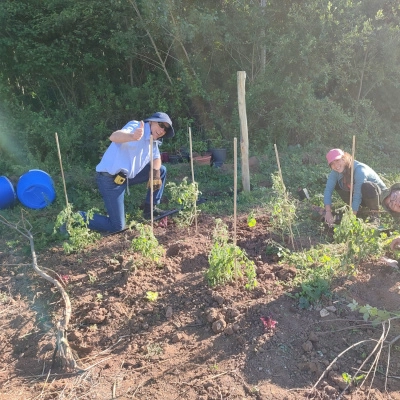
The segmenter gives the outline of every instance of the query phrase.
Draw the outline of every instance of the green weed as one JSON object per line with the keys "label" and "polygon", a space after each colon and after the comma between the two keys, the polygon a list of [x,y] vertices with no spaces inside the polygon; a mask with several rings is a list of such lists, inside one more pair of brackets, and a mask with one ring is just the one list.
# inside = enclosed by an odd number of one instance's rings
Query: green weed
{"label": "green weed", "polygon": [[400,313],[395,313],[389,312],[385,310],[381,310],[375,307],[373,307],[368,304],[361,306],[353,299],[353,302],[347,306],[353,311],[359,311],[363,316],[363,318],[366,322],[370,319],[373,325],[378,325],[392,317],[399,317]]}
{"label": "green weed", "polygon": [[342,379],[343,377],[344,382],[350,385],[353,381],[356,385],[357,384],[365,377],[365,374],[360,375],[352,377],[351,375],[346,372],[343,372],[342,375]]}
{"label": "green weed", "polygon": [[380,257],[383,253],[383,240],[388,236],[384,233],[380,234],[378,230],[365,223],[360,219],[356,217],[350,209],[347,209],[343,215],[341,223],[334,228],[334,239],[336,243],[346,243],[346,250],[341,258],[342,264],[347,270],[351,270],[358,266],[363,261],[370,257]]}
{"label": "green weed", "polygon": [[90,273],[86,274],[88,275],[89,283],[91,284],[95,284],[97,280],[97,276]]}
{"label": "green weed", "polygon": [[145,297],[146,300],[152,302],[156,301],[158,298],[158,292],[148,291],[147,290]]}
{"label": "green weed", "polygon": [[152,357],[160,355],[163,353],[163,349],[161,345],[157,343],[150,343],[152,344],[148,344],[146,348],[147,350],[147,357]]}
{"label": "green weed", "polygon": [[333,277],[337,274],[340,264],[340,246],[329,245],[331,246],[322,246],[304,251],[291,253],[287,251],[282,252],[283,258],[282,262],[297,268],[297,274],[292,284],[300,286],[301,290],[292,297],[298,299],[300,308],[307,308],[311,305],[319,301],[322,296],[330,297],[330,288]]}
{"label": "green weed", "polygon": [[213,246],[208,258],[209,262],[209,268],[205,275],[208,282],[211,286],[228,282],[239,279],[243,277],[243,272],[247,279],[246,288],[251,290],[257,286],[256,273],[254,262],[249,260],[244,250],[242,250],[237,246],[229,242],[229,235],[227,226],[223,223],[221,219],[217,219],[213,235]]}
{"label": "green weed", "polygon": [[131,249],[134,251],[140,252],[145,258],[159,265],[165,253],[164,248],[159,244],[157,239],[154,235],[152,231],[150,226],[139,223],[134,224],[135,228],[139,233],[137,237],[132,240],[131,245]]}

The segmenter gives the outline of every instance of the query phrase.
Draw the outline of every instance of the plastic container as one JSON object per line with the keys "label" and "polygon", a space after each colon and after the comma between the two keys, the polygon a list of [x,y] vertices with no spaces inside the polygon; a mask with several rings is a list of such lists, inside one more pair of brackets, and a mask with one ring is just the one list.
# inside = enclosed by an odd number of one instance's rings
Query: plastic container
{"label": "plastic container", "polygon": [[210,149],[210,150],[212,154],[212,163],[217,165],[220,166],[226,161],[227,153],[226,148],[212,148],[214,149]]}
{"label": "plastic container", "polygon": [[27,207],[34,209],[40,209],[44,208],[53,202],[56,195],[53,181],[49,174],[41,170],[33,169],[22,175],[19,179],[17,186],[17,196],[20,202]]}
{"label": "plastic container", "polygon": [[10,207],[14,204],[16,199],[16,195],[13,184],[11,182],[6,176],[0,176],[0,209],[5,209]]}

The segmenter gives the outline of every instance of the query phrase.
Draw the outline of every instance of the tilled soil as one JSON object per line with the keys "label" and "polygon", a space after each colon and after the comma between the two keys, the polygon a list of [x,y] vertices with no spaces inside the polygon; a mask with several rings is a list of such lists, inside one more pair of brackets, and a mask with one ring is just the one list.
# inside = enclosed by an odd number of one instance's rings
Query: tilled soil
{"label": "tilled soil", "polygon": [[[200,214],[197,230],[177,227],[170,218],[167,226],[154,226],[154,234],[167,252],[160,268],[149,264],[131,250],[130,245],[137,232],[131,231],[105,237],[83,253],[65,255],[60,245],[37,255],[41,269],[55,271],[64,284],[72,304],[72,314],[67,337],[81,371],[65,373],[52,361],[55,348],[55,324],[63,316],[64,304],[59,292],[49,283],[36,275],[29,264],[32,258],[9,251],[0,252],[0,298],[1,350],[0,399],[150,399],[154,400],[281,399],[315,398],[324,399],[343,399],[400,399],[400,342],[394,342],[390,348],[390,366],[387,371],[388,343],[400,334],[397,321],[385,327],[385,344],[373,369],[374,377],[370,391],[371,377],[363,384],[347,386],[342,374],[353,376],[359,368],[366,374],[375,357],[367,359],[383,332],[382,325],[373,326],[362,319],[362,315],[352,311],[346,306],[354,299],[359,303],[395,312],[400,308],[400,273],[382,263],[362,265],[356,276],[339,278],[335,283],[332,298],[323,298],[321,304],[305,310],[299,308],[290,285],[297,272],[294,266],[281,265],[277,257],[266,254],[267,242],[271,237],[268,216],[259,214],[255,228],[247,226],[247,216],[240,216],[237,228],[237,243],[256,264],[258,287],[251,292],[244,288],[245,282],[241,281],[211,288],[205,279],[215,220],[209,216]],[[158,292],[158,300],[148,301],[145,297],[147,291]],[[321,309],[327,310],[327,316],[321,317]]]}

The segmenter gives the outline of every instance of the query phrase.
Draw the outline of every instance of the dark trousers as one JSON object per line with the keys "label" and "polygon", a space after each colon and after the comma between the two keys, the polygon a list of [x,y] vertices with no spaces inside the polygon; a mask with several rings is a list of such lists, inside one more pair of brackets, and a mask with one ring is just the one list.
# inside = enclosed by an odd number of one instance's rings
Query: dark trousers
{"label": "dark trousers", "polygon": [[[361,190],[362,196],[361,206],[365,207],[371,210],[379,210],[379,198],[381,191],[380,187],[376,184],[372,182],[366,182],[362,184]],[[346,191],[340,188],[339,184],[336,184],[335,190],[346,204],[349,204],[350,198],[350,191]]]}

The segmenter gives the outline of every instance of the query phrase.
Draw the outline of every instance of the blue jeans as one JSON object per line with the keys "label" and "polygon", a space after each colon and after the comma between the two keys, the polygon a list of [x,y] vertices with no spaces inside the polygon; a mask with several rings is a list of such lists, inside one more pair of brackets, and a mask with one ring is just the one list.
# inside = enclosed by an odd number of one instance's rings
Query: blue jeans
{"label": "blue jeans", "polygon": [[[124,197],[127,186],[148,182],[150,169],[150,164],[147,164],[139,174],[132,179],[128,179],[123,185],[117,185],[114,181],[114,177],[110,175],[105,175],[101,173],[96,174],[97,185],[102,196],[108,216],[98,214],[94,214],[93,218],[89,221],[88,228],[94,230],[104,232],[116,232],[125,228],[125,216]],[[153,192],[153,204],[159,204],[161,200],[165,185],[166,179],[166,168],[162,165],[160,170],[160,174],[162,182],[161,188]],[[145,202],[150,205],[151,201],[150,197],[152,192],[148,188]],[[87,215],[83,213],[83,218]]]}

